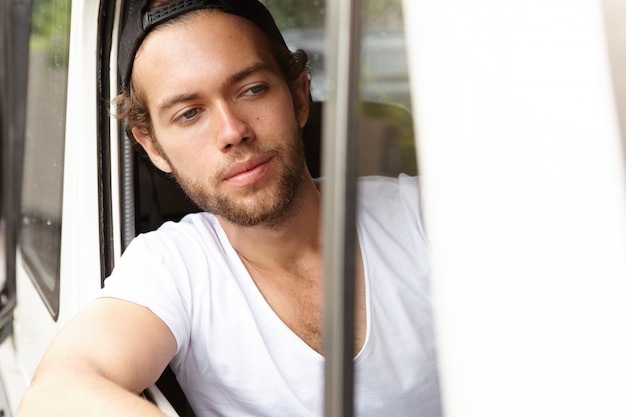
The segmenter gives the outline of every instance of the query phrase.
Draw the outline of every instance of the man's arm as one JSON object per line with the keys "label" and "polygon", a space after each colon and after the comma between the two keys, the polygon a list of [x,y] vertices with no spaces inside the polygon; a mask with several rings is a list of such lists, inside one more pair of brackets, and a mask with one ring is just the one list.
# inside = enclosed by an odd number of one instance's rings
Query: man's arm
{"label": "man's arm", "polygon": [[121,415],[144,416],[163,416],[157,407],[140,397],[139,393],[156,381],[175,353],[176,343],[174,336],[164,322],[147,308],[125,301],[109,298],[96,300],[75,318],[58,334],[41,361],[18,409],[17,417],[42,416],[101,416]]}

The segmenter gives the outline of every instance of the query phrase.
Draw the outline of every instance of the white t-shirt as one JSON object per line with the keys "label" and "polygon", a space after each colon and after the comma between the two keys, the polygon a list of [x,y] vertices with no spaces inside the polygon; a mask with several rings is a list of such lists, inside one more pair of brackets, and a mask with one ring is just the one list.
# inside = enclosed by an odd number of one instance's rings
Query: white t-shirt
{"label": "white t-shirt", "polygon": [[[171,365],[193,409],[198,416],[321,416],[323,412],[323,387],[324,359],[286,326],[265,301],[214,216],[205,212],[187,216],[178,223],[166,223],[156,231],[138,236],[129,246],[100,295],[125,299],[148,307],[169,326],[177,342],[177,351]],[[432,417],[441,414],[428,283],[429,271],[424,233],[419,214],[419,198],[416,178],[402,175],[398,178],[365,177],[359,181],[357,232],[364,260],[367,318],[367,333],[364,345],[355,358],[355,413],[357,417],[392,416]]]}

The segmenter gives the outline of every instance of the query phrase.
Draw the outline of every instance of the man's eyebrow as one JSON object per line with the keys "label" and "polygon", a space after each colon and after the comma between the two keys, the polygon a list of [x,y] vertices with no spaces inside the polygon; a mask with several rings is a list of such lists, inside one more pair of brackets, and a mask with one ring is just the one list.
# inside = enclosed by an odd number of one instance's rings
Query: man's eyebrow
{"label": "man's eyebrow", "polygon": [[261,62],[256,62],[247,67],[240,71],[230,76],[223,84],[225,87],[236,83],[255,73],[260,72],[265,72],[274,73],[276,72],[273,66],[267,63]]}
{"label": "man's eyebrow", "polygon": [[199,97],[199,93],[185,93],[163,100],[157,107],[157,114],[162,117],[169,109],[178,104],[184,102],[195,100]]}

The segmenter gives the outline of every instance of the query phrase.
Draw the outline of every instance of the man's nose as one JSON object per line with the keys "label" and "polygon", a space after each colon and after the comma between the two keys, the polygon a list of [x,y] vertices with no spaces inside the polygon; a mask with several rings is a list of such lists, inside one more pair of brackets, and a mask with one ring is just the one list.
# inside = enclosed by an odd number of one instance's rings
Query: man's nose
{"label": "man's nose", "polygon": [[216,124],[218,143],[218,147],[223,150],[227,150],[234,145],[238,145],[243,142],[250,142],[253,138],[253,134],[252,130],[248,124],[237,112],[232,105],[225,103],[221,103],[214,109],[214,122]]}

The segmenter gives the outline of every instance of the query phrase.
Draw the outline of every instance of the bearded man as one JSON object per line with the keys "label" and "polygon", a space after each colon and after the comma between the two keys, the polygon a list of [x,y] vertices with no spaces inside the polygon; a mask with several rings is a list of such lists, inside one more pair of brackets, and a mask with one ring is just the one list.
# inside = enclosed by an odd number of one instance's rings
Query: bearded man
{"label": "bearded man", "polygon": [[[256,0],[210,0],[144,1],[134,3],[121,39],[120,65],[123,93],[115,100],[131,134],[158,169],[171,174],[204,212],[189,215],[136,238],[128,247],[99,296],[60,332],[42,361],[20,407],[19,416],[127,415],[162,416],[161,410],[137,394],[155,382],[169,363],[197,416],[321,416],[323,407],[322,290],[320,219],[320,181],[312,178],[305,163],[301,133],[309,114],[309,84],[306,53],[289,51],[269,12]],[[440,416],[440,407],[429,296],[426,245],[419,217],[417,179],[402,175],[398,178],[367,177],[359,181],[358,235],[354,353],[355,375],[355,411],[357,416]]]}

